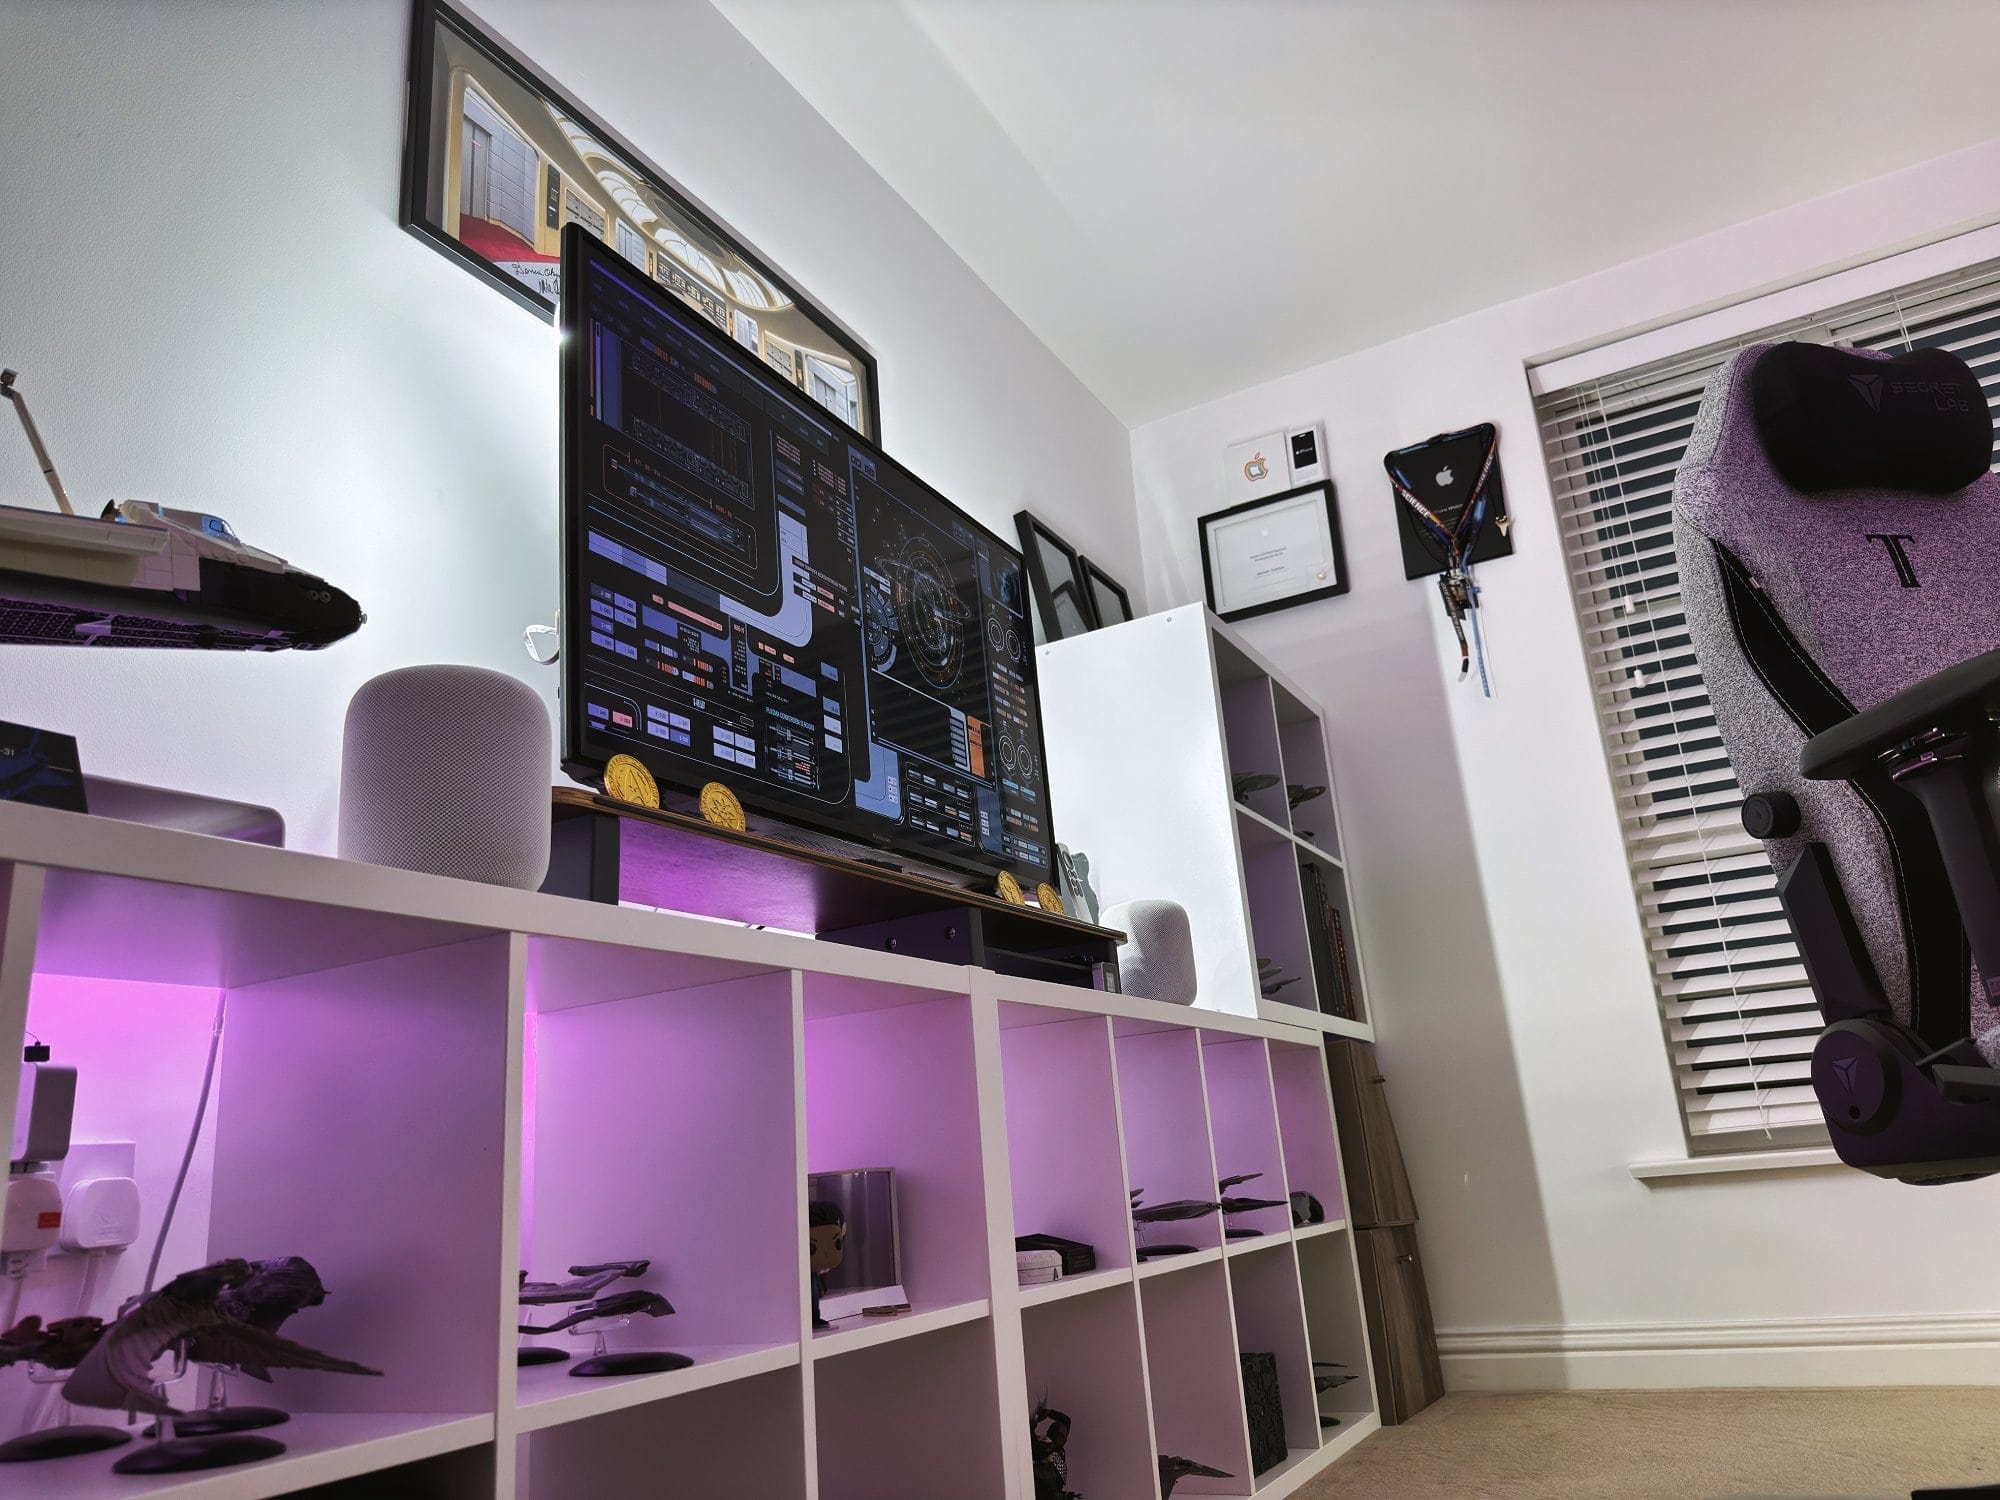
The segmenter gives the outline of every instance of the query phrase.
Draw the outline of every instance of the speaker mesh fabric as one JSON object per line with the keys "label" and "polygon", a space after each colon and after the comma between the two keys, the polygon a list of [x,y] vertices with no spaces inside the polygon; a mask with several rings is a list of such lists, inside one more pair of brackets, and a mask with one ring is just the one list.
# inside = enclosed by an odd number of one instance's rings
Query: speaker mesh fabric
{"label": "speaker mesh fabric", "polygon": [[550,850],[551,727],[548,713],[536,691],[511,676],[482,668],[427,664],[390,671],[363,685],[350,702],[345,721],[340,798],[339,855],[348,859],[534,890],[545,878]]}
{"label": "speaker mesh fabric", "polygon": [[1190,923],[1185,909],[1177,902],[1147,899],[1114,905],[1102,913],[1103,924],[1129,934],[1119,953],[1120,984],[1125,993],[1172,1004],[1189,1005],[1196,999],[1197,982]]}

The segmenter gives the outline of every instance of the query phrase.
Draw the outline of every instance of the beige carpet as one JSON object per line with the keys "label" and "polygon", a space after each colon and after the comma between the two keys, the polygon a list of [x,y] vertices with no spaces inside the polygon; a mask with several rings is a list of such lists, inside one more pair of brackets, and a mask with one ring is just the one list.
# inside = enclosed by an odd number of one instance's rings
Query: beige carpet
{"label": "beige carpet", "polygon": [[1902,1497],[1921,1484],[2000,1483],[2000,1388],[1903,1388],[1890,1389],[1585,1392],[1448,1396],[1408,1423],[1373,1434],[1297,1494],[1300,1500],[1707,1500],[1713,1497]]}

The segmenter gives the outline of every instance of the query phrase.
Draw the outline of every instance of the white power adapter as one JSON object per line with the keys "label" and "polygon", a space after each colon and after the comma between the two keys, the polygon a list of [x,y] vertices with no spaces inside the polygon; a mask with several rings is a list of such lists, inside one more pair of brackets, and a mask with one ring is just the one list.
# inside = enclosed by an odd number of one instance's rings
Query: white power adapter
{"label": "white power adapter", "polygon": [[137,1183],[130,1177],[115,1176],[84,1179],[72,1184],[63,1204],[60,1244],[67,1251],[95,1251],[127,1248],[138,1239],[140,1226],[140,1193]]}
{"label": "white power adapter", "polygon": [[0,1189],[0,1255],[36,1257],[56,1243],[62,1222],[62,1196],[54,1177],[43,1173],[12,1173]]}

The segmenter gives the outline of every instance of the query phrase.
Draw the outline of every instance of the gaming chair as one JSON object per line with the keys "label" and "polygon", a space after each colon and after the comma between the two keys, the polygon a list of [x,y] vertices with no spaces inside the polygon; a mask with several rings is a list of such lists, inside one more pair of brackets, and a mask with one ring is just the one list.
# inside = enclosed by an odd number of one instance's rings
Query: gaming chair
{"label": "gaming chair", "polygon": [[1747,347],[1716,373],[1705,393],[1674,491],[1674,530],[1687,626],[1723,741],[1746,795],[1742,822],[1766,847],[1825,1027],[1812,1054],[1812,1084],[1841,1160],[1869,1172],[1918,1184],[1970,1179],[2000,1170],[2000,661],[2000,482],[1991,472],[1995,428],[1974,374],[1957,356],[1935,349],[1895,358],[1811,345]]}

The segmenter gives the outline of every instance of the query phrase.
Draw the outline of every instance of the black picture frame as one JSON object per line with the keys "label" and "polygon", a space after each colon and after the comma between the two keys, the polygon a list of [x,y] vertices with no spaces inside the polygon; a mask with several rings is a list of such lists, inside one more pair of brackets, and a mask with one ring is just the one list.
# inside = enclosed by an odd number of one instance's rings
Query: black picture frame
{"label": "black picture frame", "polygon": [[[1036,614],[1045,641],[1061,640],[1089,632],[1096,627],[1088,587],[1081,569],[1081,559],[1075,548],[1031,512],[1023,509],[1014,517]],[[1051,574],[1044,548],[1063,564],[1056,574]]]}
{"label": "black picture frame", "polygon": [[1134,616],[1128,592],[1109,573],[1087,556],[1078,556],[1078,569],[1085,582],[1085,595],[1093,628],[1104,628],[1131,620]]}
{"label": "black picture frame", "polygon": [[[645,256],[645,273],[674,291],[814,399],[873,441],[882,441],[878,371],[874,355],[852,330],[805,294],[728,225],[623,137],[477,18],[444,0],[413,0],[400,211],[402,226],[525,307],[554,322],[560,270],[560,236],[565,223],[597,221],[594,231],[627,257],[624,241]],[[491,167],[469,186],[460,169],[472,146],[468,128],[486,129],[466,113],[467,88],[503,131],[486,134],[486,152],[510,160],[513,179],[487,188]],[[483,192],[492,206],[473,245],[459,237],[467,210],[450,201],[452,187]],[[532,131],[487,94],[526,95],[553,117]],[[619,179],[619,190],[651,218],[639,221],[598,177],[578,173],[572,162],[585,162],[586,150]],[[504,264],[481,251],[517,246],[524,254]],[[666,236],[685,251],[669,255]]]}
{"label": "black picture frame", "polygon": [[[1210,609],[1226,622],[1248,618],[1347,593],[1351,585],[1345,560],[1337,501],[1332,482],[1323,480],[1267,496],[1262,496],[1200,517],[1198,523],[1206,601]],[[1308,587],[1287,595],[1236,608],[1221,608],[1216,585],[1216,567],[1211,536],[1218,523],[1241,520],[1261,512],[1299,509],[1300,500],[1313,495],[1323,496],[1326,525],[1327,571],[1333,576],[1324,586]]]}

